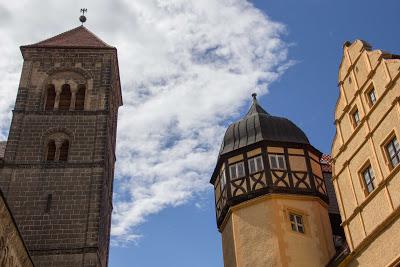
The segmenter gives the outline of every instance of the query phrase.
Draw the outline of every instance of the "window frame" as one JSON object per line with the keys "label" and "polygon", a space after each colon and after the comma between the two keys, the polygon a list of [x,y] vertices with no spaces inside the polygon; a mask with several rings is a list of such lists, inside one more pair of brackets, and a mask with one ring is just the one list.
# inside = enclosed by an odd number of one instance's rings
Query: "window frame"
{"label": "window frame", "polygon": [[303,215],[290,211],[289,212],[289,220],[291,228],[293,232],[301,234],[305,234],[306,233],[305,228],[305,222],[303,217],[304,217]]}
{"label": "window frame", "polygon": [[[375,185],[376,178],[375,174],[369,161],[368,161],[361,170],[360,173],[360,177],[362,181],[364,192],[366,196],[372,193],[376,188],[376,183]],[[372,186],[372,189],[370,190],[369,184],[370,185]],[[366,174],[368,174],[368,179],[366,178]]]}
{"label": "window frame", "polygon": [[[244,161],[240,161],[229,165],[229,169],[230,179],[232,180],[242,178],[246,176],[245,171],[244,165]],[[239,176],[239,169],[240,165],[242,170],[242,174],[243,175]],[[232,171],[233,167],[235,171],[235,175],[233,175]]]}
{"label": "window frame", "polygon": [[[286,172],[287,168],[286,159],[284,154],[270,153],[269,155],[268,153],[268,158],[271,170],[285,170]],[[274,158],[276,161],[276,168],[274,168],[272,163],[271,158]],[[279,166],[279,158],[282,158],[283,165],[284,165],[283,167]]]}
{"label": "window frame", "polygon": [[[248,164],[249,174],[252,174],[260,172],[264,170],[264,166],[263,159],[262,155],[258,155],[250,158],[248,158]],[[252,161],[254,164],[254,171],[252,171],[251,164]],[[260,159],[261,167],[259,165],[258,167],[257,159]]]}
{"label": "window frame", "polygon": [[[399,165],[400,165],[400,145],[396,135],[393,133],[392,133],[384,144],[384,149],[390,168],[393,169]],[[389,146],[391,146],[393,147],[394,155],[392,156],[390,155]],[[397,144],[398,147],[396,151],[396,147],[395,143],[397,143]],[[397,163],[394,163],[394,159],[397,160]]]}
{"label": "window frame", "polygon": [[226,187],[227,183],[226,174],[225,175],[225,170],[222,170],[220,173],[219,177],[220,181],[220,185],[221,193],[222,194]]}
{"label": "window frame", "polygon": [[[367,101],[368,103],[370,108],[374,106],[377,101],[377,97],[375,88],[376,87],[372,86],[367,90],[366,95]],[[374,97],[372,99],[371,95],[372,93]]]}
{"label": "window frame", "polygon": [[352,110],[350,114],[352,123],[354,128],[357,128],[361,123],[361,118],[360,113],[356,105]]}

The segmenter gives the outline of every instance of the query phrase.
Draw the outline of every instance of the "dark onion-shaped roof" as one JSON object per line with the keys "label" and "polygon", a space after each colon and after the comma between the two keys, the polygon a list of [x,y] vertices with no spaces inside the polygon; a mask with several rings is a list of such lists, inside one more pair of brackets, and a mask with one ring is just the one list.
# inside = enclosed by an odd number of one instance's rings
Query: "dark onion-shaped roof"
{"label": "dark onion-shaped roof", "polygon": [[262,141],[271,141],[291,143],[309,144],[309,140],[303,131],[288,119],[271,115],[264,110],[258,103],[256,99],[256,94],[253,94],[253,103],[245,117],[229,126],[225,134],[219,155],[222,155],[243,147]]}

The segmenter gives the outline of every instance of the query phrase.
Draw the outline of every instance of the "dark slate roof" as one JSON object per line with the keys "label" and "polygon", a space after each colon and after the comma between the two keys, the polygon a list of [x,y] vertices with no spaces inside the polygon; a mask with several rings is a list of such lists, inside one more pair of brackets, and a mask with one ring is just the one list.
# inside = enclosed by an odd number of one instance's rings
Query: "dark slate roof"
{"label": "dark slate roof", "polygon": [[323,154],[320,161],[323,173],[324,172],[332,172],[332,159],[330,155],[328,154]]}
{"label": "dark slate roof", "polygon": [[303,131],[288,119],[271,115],[264,110],[258,103],[256,98],[256,94],[253,94],[253,102],[248,112],[245,117],[229,126],[225,134],[223,142],[219,154],[222,155],[240,148],[262,141],[273,141],[291,143],[309,144],[309,140]]}
{"label": "dark slate roof", "polygon": [[21,48],[94,48],[111,49],[115,48],[107,44],[98,37],[84,26],[80,26],[50,38],[34,44],[23,46]]}
{"label": "dark slate roof", "polygon": [[329,201],[328,213],[340,214],[337,200],[332,179],[332,168],[331,163],[332,165],[332,159],[330,155],[328,154],[323,154],[321,157],[320,161],[327,190]]}
{"label": "dark slate roof", "polygon": [[6,148],[7,141],[0,141],[0,159],[4,159],[5,150]]}

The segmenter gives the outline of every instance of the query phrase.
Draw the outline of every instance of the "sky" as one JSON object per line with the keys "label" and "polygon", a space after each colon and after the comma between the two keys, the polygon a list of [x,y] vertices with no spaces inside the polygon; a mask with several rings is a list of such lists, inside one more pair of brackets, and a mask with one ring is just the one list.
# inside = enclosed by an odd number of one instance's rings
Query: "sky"
{"label": "sky", "polygon": [[36,42],[78,26],[79,8],[88,8],[86,27],[110,44],[118,48],[124,105],[119,111],[116,174],[114,185],[114,206],[109,267],[135,266],[210,267],[223,266],[221,240],[216,227],[213,191],[208,182],[215,163],[224,132],[228,125],[245,114],[250,104],[252,92],[258,92],[260,104],[271,114],[289,118],[305,131],[314,147],[328,154],[334,134],[333,113],[338,94],[337,75],[343,42],[364,39],[374,47],[395,53],[400,53],[400,37],[396,34],[398,29],[400,1],[392,0],[373,1],[369,0],[281,0],[277,1],[209,0],[99,0],[71,0],[67,1],[33,0],[8,1],[0,0],[0,79],[0,138],[6,140],[22,64],[19,46]]}

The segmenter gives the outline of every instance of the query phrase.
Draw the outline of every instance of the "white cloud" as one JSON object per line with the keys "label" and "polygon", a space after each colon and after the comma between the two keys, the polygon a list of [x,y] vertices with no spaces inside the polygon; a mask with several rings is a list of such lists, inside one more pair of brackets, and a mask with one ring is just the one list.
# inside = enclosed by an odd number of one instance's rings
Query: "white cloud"
{"label": "white cloud", "polygon": [[[209,190],[208,182],[226,126],[226,121],[238,115],[242,107],[249,102],[250,94],[255,90],[260,94],[265,94],[269,84],[278,78],[287,66],[287,47],[281,37],[285,30],[283,25],[272,21],[264,14],[244,0],[139,0],[98,1],[83,1],[89,11],[87,26],[105,41],[118,48],[123,91],[124,105],[120,110],[118,130],[116,183],[112,233],[115,243],[135,240],[141,235],[135,231],[135,227],[144,222],[147,216],[170,206],[174,206],[187,202],[194,194]],[[0,4],[1,63],[0,72],[3,78],[0,87],[0,100],[1,128],[4,136],[9,126],[10,109],[14,103],[22,60],[18,50],[19,45],[38,41],[74,27],[82,1],[24,1],[8,2],[4,5]]]}

